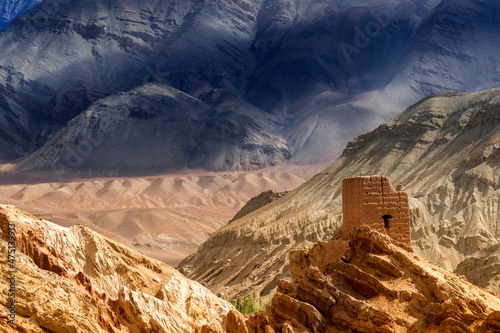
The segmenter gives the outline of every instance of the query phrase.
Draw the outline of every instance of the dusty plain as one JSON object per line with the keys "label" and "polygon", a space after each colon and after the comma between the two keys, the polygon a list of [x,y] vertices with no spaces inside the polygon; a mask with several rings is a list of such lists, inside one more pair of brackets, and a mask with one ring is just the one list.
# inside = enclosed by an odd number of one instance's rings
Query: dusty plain
{"label": "dusty plain", "polygon": [[154,176],[115,178],[77,178],[65,177],[61,181],[47,177],[47,182],[43,177],[31,175],[27,177],[13,176],[4,176],[0,188],[0,203],[13,204],[39,217],[67,227],[80,224],[149,256],[175,267],[183,258],[192,253],[216,230],[227,223],[249,199],[267,190],[282,191],[293,190],[327,165],[309,165],[307,166],[283,166],[256,171],[244,172],[224,172],[186,171]]}

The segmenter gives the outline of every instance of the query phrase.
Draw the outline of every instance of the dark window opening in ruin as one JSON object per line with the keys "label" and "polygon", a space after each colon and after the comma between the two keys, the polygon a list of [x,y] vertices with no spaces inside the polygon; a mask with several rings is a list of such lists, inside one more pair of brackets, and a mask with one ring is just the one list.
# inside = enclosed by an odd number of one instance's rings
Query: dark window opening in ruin
{"label": "dark window opening in ruin", "polygon": [[384,221],[384,227],[386,228],[390,228],[390,222],[392,218],[392,217],[393,216],[385,214],[387,215],[382,216],[382,217]]}

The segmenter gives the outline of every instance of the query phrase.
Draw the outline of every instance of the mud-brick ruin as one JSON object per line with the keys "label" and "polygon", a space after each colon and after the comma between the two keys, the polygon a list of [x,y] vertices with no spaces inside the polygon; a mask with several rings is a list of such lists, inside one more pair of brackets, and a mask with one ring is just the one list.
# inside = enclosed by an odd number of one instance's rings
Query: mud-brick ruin
{"label": "mud-brick ruin", "polygon": [[369,176],[361,177],[347,178],[343,180],[342,185],[343,225],[345,228],[354,226],[367,225],[371,228],[388,235],[411,248],[411,238],[408,196],[404,191],[402,191],[400,186],[395,190],[386,176]]}

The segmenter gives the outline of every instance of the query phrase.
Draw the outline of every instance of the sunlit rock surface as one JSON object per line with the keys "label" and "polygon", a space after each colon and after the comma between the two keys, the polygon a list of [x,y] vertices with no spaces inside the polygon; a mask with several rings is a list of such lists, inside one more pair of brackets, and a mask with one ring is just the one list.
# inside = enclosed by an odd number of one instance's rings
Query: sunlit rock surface
{"label": "sunlit rock surface", "polygon": [[290,259],[291,282],[282,280],[278,281],[278,289],[267,312],[247,319],[233,312],[228,315],[228,332],[371,332],[493,332],[497,330],[500,305],[500,298],[466,281],[465,277],[456,275],[423,260],[402,248],[388,236],[363,226],[344,229],[328,242],[319,242],[312,247],[291,252]]}
{"label": "sunlit rock surface", "polygon": [[0,318],[3,327],[16,331],[25,330],[35,332],[49,331],[57,332],[205,332],[210,329],[214,332],[224,332],[226,316],[232,305],[214,295],[204,287],[184,277],[174,269],[160,262],[141,255],[82,226],[64,228],[34,217],[12,206],[1,205],[0,210],[1,233],[0,248],[2,255],[7,253],[6,237],[9,224],[14,224],[17,250],[15,262],[16,270],[16,326],[5,324],[8,319],[4,315],[8,307],[8,279],[10,271],[6,254],[0,258],[2,280],[0,294],[1,313]]}

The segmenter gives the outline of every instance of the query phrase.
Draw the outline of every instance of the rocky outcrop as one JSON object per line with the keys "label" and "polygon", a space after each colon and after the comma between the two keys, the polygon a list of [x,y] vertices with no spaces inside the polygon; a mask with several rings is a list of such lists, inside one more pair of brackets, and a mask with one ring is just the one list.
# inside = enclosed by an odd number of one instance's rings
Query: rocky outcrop
{"label": "rocky outcrop", "polygon": [[365,226],[340,230],[329,242],[319,242],[310,248],[297,250],[290,254],[290,268],[292,281],[280,280],[270,308],[264,313],[248,318],[238,317],[233,313],[228,314],[228,332],[367,332],[402,332],[492,332],[498,329],[500,298],[469,283],[463,276],[455,275],[419,258],[396,245],[391,238]]}
{"label": "rocky outcrop", "polygon": [[5,314],[10,303],[8,279],[11,275],[7,256],[8,224],[14,225],[17,251],[15,259],[16,315],[15,325],[3,326],[14,331],[90,332],[224,332],[226,323],[226,315],[234,307],[197,283],[187,279],[172,268],[158,261],[150,259],[81,226],[64,228],[34,217],[12,206],[1,205],[0,210],[0,246],[1,256],[0,323],[6,323]]}
{"label": "rocky outcrop", "polygon": [[469,281],[485,289],[493,291],[500,295],[500,279],[498,278],[500,275],[500,244],[497,244],[490,247],[488,247],[477,252],[467,258],[458,265],[454,272],[466,276]]}
{"label": "rocky outcrop", "polygon": [[276,192],[272,190],[262,192],[262,193],[256,196],[251,198],[238,212],[228,223],[230,223],[257,210],[262,207],[279,199],[290,191],[282,192]]}
{"label": "rocky outcrop", "polygon": [[[414,251],[423,258],[430,260],[451,271],[461,262],[478,251],[494,246],[500,241],[498,230],[500,198],[500,171],[498,162],[500,142],[500,107],[499,88],[477,93],[436,95],[423,100],[373,131],[358,137],[350,143],[339,160],[298,188],[280,199],[222,228],[204,243],[197,252],[181,263],[180,268],[187,276],[203,283],[216,292],[231,296],[256,291],[268,296],[277,285],[276,276],[286,277],[288,262],[286,253],[296,247],[309,246],[319,240],[328,240],[341,226],[341,183],[344,178],[377,174],[387,176],[393,184],[401,184],[409,197],[412,240]],[[494,280],[496,275],[484,274],[483,279]]]}

